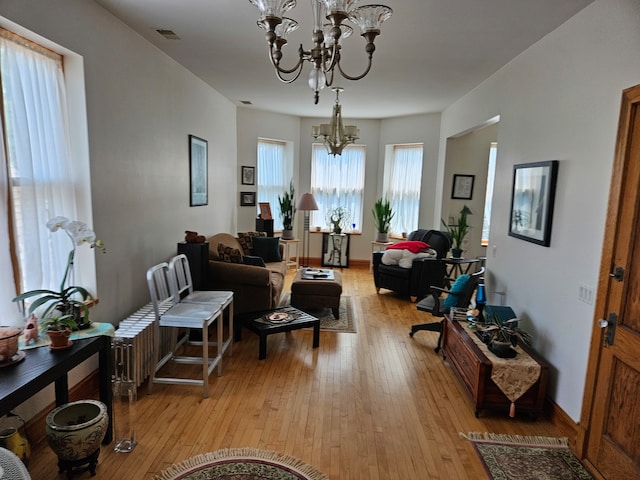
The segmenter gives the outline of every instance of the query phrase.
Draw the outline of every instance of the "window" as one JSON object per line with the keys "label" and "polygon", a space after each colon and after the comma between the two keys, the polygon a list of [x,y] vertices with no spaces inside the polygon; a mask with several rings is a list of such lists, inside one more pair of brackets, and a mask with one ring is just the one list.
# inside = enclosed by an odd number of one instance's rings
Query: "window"
{"label": "window", "polygon": [[[13,297],[15,292],[43,288],[58,289],[65,270],[69,249],[69,240],[62,235],[50,235],[44,224],[51,218],[61,215],[76,219],[76,196],[70,149],[66,93],[61,56],[10,32],[0,29],[0,72],[2,111],[0,134],[5,140],[6,150],[0,151],[1,170],[0,185],[3,200],[0,204],[0,264],[2,268],[2,308],[10,314],[15,311],[13,305],[5,302],[7,296]],[[14,242],[9,241],[12,233]]]}
{"label": "window", "polygon": [[291,157],[287,162],[287,143],[282,141],[263,139],[259,139],[257,149],[257,196],[258,202],[266,202],[270,203],[271,210],[274,221],[274,230],[282,230],[283,226],[278,199],[278,196],[283,196],[285,192],[289,190],[289,185],[292,178],[292,162]]}
{"label": "window", "polygon": [[490,223],[494,185],[494,181],[497,155],[497,143],[492,142],[490,146],[488,170],[487,175],[487,183],[485,197],[485,206],[484,211],[481,244],[483,246],[488,246],[489,242]]}
{"label": "window", "polygon": [[394,145],[391,152],[386,157],[384,173],[383,197],[389,200],[394,213],[389,233],[398,235],[404,232],[411,232],[418,228],[422,168],[423,160],[423,144],[409,144],[405,145]]}
{"label": "window", "polygon": [[311,191],[320,210],[311,212],[310,221],[310,228],[320,227],[328,228],[327,213],[333,208],[342,207],[350,213],[349,227],[345,228],[347,232],[360,232],[362,223],[365,164],[365,147],[361,145],[350,145],[345,148],[340,156],[329,155],[325,146],[321,144],[313,144],[312,149],[311,178]]}

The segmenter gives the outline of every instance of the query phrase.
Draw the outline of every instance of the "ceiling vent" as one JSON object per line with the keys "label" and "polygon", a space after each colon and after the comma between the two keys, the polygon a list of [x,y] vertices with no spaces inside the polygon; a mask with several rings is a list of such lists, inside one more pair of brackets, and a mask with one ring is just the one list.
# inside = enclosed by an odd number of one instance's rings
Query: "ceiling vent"
{"label": "ceiling vent", "polygon": [[239,102],[245,105],[252,105],[252,102],[247,100],[242,100]]}
{"label": "ceiling vent", "polygon": [[171,40],[180,40],[180,37],[173,31],[169,29],[155,29],[155,31],[161,35],[166,39]]}

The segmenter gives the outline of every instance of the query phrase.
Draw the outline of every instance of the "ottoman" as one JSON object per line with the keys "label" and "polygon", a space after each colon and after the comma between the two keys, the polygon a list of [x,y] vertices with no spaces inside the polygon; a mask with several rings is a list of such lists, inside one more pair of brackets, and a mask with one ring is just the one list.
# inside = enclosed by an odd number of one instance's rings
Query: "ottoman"
{"label": "ottoman", "polygon": [[335,319],[339,318],[340,297],[342,292],[342,283],[341,272],[333,270],[333,279],[315,278],[317,279],[303,279],[302,274],[303,270],[299,269],[296,274],[291,286],[291,306],[304,311],[307,309],[331,308]]}

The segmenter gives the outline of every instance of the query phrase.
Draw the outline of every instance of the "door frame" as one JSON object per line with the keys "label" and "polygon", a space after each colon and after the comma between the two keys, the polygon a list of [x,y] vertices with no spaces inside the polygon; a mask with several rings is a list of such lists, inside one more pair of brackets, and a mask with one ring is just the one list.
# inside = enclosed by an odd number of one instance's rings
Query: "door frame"
{"label": "door frame", "polygon": [[[575,448],[579,458],[585,459],[589,439],[589,435],[592,430],[593,410],[596,400],[595,396],[605,332],[598,324],[598,320],[606,318],[607,314],[607,299],[610,286],[610,274],[614,264],[616,238],[611,234],[617,232],[622,202],[622,189],[627,169],[627,151],[633,126],[633,119],[634,106],[640,112],[640,84],[623,90],[609,196],[608,210],[605,225],[605,235],[603,244],[596,300],[592,325],[592,332],[580,424],[578,426]],[[596,467],[587,460],[586,462],[592,473],[597,473]],[[640,122],[640,114],[635,120]]]}

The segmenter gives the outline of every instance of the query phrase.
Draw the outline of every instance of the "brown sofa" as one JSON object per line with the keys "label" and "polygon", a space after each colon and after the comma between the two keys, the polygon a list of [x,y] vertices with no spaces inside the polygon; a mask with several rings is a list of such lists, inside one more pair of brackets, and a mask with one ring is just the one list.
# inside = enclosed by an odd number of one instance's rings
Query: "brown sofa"
{"label": "brown sofa", "polygon": [[[285,261],[265,262],[265,267],[233,262],[238,260],[234,257],[232,261],[225,261],[219,252],[219,243],[244,255],[254,253],[245,251],[239,239],[227,233],[219,233],[208,238],[209,248],[209,266],[207,288],[217,290],[229,290],[234,292],[234,314],[272,309],[278,306],[283,291],[286,266]],[[279,246],[280,255],[282,256],[282,246]]]}

